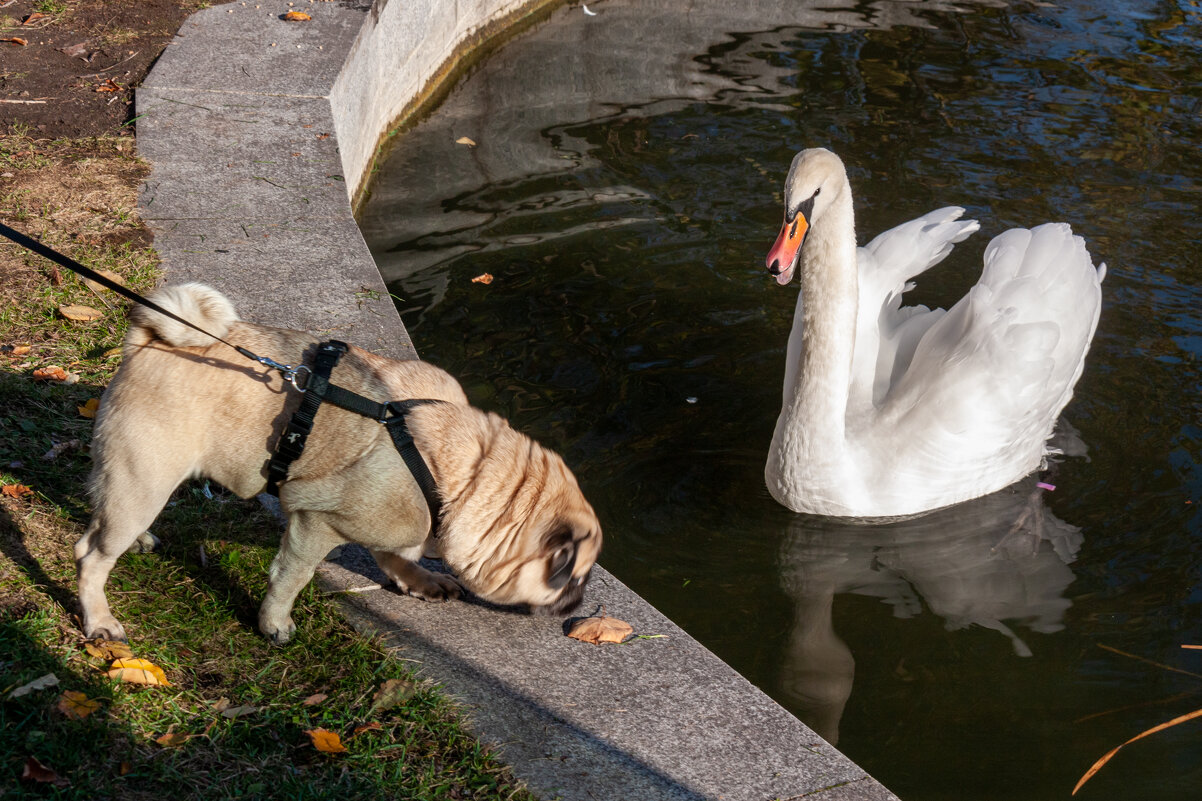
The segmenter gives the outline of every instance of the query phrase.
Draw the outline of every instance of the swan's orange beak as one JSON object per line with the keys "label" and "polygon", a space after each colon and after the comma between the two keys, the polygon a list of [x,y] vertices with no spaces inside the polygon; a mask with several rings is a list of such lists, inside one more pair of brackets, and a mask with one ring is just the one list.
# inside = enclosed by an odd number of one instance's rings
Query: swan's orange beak
{"label": "swan's orange beak", "polygon": [[775,276],[779,285],[785,286],[791,281],[798,259],[798,255],[805,238],[809,225],[804,214],[799,212],[795,215],[793,220],[786,219],[776,240],[766,258],[766,265],[770,273]]}

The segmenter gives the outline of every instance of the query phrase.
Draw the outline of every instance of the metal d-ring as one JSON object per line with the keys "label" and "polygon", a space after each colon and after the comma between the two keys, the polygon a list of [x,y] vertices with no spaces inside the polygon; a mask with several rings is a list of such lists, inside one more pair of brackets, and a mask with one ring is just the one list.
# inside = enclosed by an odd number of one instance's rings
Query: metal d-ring
{"label": "metal d-ring", "polygon": [[[290,383],[298,391],[303,394],[307,391],[307,385],[312,374],[312,370],[306,365],[299,365],[294,367],[290,366],[285,369],[282,373],[285,380]],[[303,370],[307,375],[304,385],[298,382],[299,373]]]}

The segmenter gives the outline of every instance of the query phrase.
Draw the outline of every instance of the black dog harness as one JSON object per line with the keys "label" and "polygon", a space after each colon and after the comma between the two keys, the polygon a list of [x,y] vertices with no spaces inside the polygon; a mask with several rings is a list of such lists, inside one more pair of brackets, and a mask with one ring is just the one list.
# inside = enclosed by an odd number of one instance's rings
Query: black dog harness
{"label": "black dog harness", "polygon": [[[414,407],[441,401],[419,399],[378,403],[329,382],[331,372],[349,348],[344,342],[331,340],[319,344],[312,368],[299,367],[284,376],[305,394],[300,406],[294,414],[277,443],[276,449],[268,464],[267,492],[278,497],[279,487],[287,478],[290,466],[303,452],[307,438],[311,432],[318,407],[325,402],[375,420],[386,427],[399,453],[420,487],[431,513],[432,531],[437,535],[441,514],[441,506],[433,477],[419,452],[407,427],[406,416]],[[310,374],[303,385],[297,382],[296,375],[302,369]]]}

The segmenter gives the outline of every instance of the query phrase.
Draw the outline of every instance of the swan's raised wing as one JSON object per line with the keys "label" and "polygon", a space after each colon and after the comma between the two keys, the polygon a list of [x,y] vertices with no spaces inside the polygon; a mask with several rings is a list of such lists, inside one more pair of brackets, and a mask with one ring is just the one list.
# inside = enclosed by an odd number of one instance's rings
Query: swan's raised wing
{"label": "swan's raised wing", "polygon": [[893,382],[908,368],[914,351],[923,335],[945,313],[940,309],[931,310],[924,306],[901,307],[902,294],[912,287],[911,279],[942,261],[951,251],[954,244],[962,241],[980,228],[976,220],[959,220],[965,209],[947,206],[882,233],[858,251],[859,305],[849,407],[867,410],[882,404]]}
{"label": "swan's raised wing", "polygon": [[[892,428],[894,436],[909,438],[912,450],[907,457],[928,476],[969,470],[987,484],[992,477],[1018,476],[1037,468],[1059,413],[1070,398],[1099,318],[1105,264],[1095,269],[1082,239],[1073,235],[1068,225],[1053,223],[1030,229],[1013,229],[995,238],[986,249],[983,276],[970,292],[924,333],[909,365],[890,390],[879,422]],[[942,471],[930,473],[933,465],[942,465]]]}

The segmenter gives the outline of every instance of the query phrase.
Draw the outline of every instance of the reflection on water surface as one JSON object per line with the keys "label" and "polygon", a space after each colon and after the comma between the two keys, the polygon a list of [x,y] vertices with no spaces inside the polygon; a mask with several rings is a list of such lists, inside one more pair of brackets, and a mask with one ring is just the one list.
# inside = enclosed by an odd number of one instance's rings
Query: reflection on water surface
{"label": "reflection on water surface", "polygon": [[[1138,732],[1202,705],[1202,680],[1100,646],[1200,675],[1202,656],[1179,646],[1202,641],[1200,418],[1202,334],[1201,193],[1202,24],[1191,2],[932,3],[824,2],[820,11],[786,0],[747,2],[634,0],[560,9],[477,66],[436,111],[404,133],[379,174],[360,220],[421,354],[459,375],[473,400],[565,454],[604,522],[607,567],[906,799],[1063,799],[1092,761]],[[948,306],[975,281],[986,241],[1006,228],[1064,219],[1109,266],[1101,324],[1076,397],[1065,412],[1089,450],[1054,466],[1055,492],[1037,490],[1034,478],[993,496],[911,521],[868,527],[790,514],[767,497],[761,473],[777,410],[796,287],[781,289],[766,275],[762,259],[779,226],[779,189],[795,150],[816,144],[838,151],[850,169],[862,239],[942,205],[963,204],[983,229],[922,279],[909,301]],[[1079,798],[1193,799],[1202,783],[1197,724],[1185,724],[1129,746],[1079,793]],[[484,271],[496,276],[490,286],[470,282]]]}

